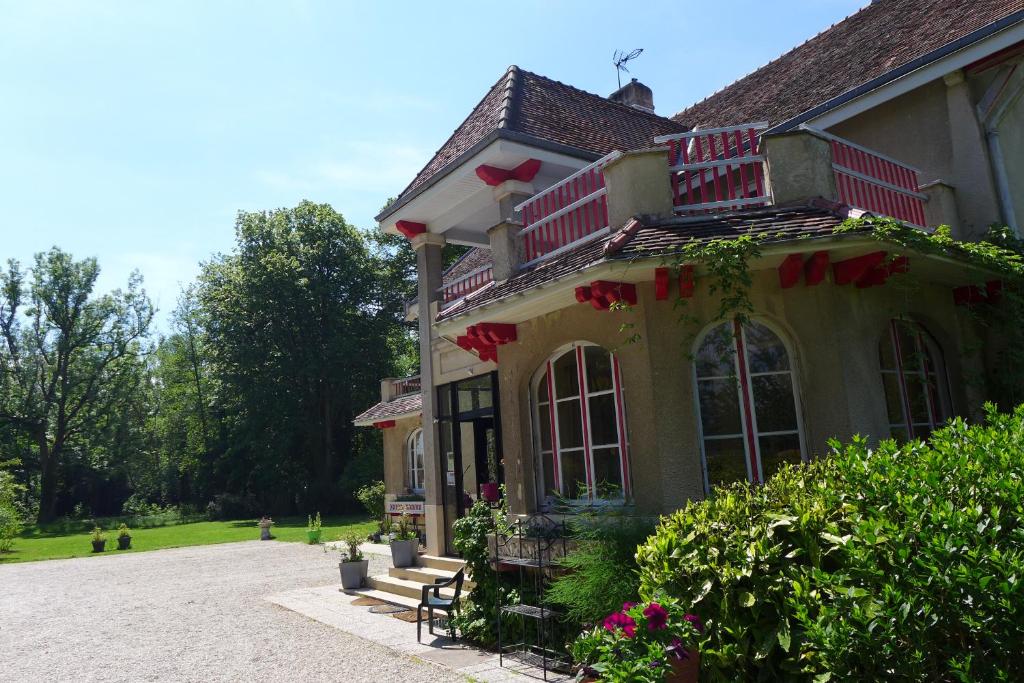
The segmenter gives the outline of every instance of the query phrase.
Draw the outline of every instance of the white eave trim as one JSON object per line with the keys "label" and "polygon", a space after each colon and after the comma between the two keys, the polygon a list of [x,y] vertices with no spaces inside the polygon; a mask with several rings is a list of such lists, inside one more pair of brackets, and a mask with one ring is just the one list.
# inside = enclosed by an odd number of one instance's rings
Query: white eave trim
{"label": "white eave trim", "polygon": [[805,122],[817,128],[829,128],[940,78],[954,71],[1024,40],[1024,22],[1020,22],[1006,28],[990,36],[948,55],[836,107]]}

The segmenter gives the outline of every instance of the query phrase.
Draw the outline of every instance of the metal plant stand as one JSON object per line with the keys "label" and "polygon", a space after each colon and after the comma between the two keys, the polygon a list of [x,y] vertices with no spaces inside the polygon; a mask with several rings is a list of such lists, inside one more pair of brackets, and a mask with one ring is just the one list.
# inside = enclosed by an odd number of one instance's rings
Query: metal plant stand
{"label": "metal plant stand", "polygon": [[[572,665],[566,655],[557,651],[552,645],[553,621],[561,614],[546,607],[544,598],[546,589],[557,568],[552,559],[553,551],[560,549],[560,557],[566,554],[565,522],[556,522],[544,515],[534,515],[524,519],[517,520],[505,534],[496,533],[493,564],[500,583],[501,574],[511,569],[518,573],[520,604],[498,605],[498,645],[500,666],[504,667],[506,658],[541,669],[544,681],[548,681],[548,672],[568,673]],[[522,639],[511,643],[504,641],[510,619],[522,620]]]}

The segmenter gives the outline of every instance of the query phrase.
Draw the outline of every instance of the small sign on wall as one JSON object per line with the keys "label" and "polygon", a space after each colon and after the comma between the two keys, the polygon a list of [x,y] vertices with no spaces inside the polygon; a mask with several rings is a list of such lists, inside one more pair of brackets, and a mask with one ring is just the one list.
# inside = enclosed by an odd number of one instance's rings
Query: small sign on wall
{"label": "small sign on wall", "polygon": [[399,515],[403,514],[416,515],[421,515],[425,514],[425,501],[388,501],[386,504],[386,512],[390,515]]}

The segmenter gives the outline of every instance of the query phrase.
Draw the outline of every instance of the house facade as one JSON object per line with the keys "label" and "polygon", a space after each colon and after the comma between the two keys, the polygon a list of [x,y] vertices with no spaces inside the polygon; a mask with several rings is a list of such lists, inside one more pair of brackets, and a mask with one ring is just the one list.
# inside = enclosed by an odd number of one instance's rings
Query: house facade
{"label": "house facade", "polygon": [[[923,232],[946,224],[961,241],[979,239],[993,223],[1020,231],[1024,214],[1024,2],[877,1],[741,80],[670,118],[657,115],[651,90],[634,80],[606,99],[511,66],[401,195],[377,218],[384,230],[406,235],[417,254],[419,293],[409,312],[419,328],[421,365],[419,377],[382,380],[382,400],[355,420],[383,431],[388,510],[418,515],[431,554],[451,554],[451,525],[478,499],[495,500],[502,484],[512,513],[527,514],[558,504],[626,505],[643,514],[667,513],[731,480],[763,481],[785,462],[803,462],[826,452],[828,439],[921,437],[953,415],[976,416],[984,397],[985,356],[974,351],[989,341],[964,304],[998,297],[999,279],[966,262],[879,239],[866,228],[839,228],[851,216],[889,216]],[[442,269],[442,248],[450,243],[471,247],[454,266]]]}

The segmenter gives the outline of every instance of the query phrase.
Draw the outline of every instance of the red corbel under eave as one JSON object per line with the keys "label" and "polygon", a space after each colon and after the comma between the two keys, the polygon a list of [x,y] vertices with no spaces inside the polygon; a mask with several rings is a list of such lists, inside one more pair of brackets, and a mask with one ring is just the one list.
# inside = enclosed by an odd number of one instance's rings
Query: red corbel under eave
{"label": "red corbel under eave", "polygon": [[504,169],[483,163],[475,169],[476,175],[489,186],[496,186],[508,180],[515,180],[523,182],[529,182],[533,180],[542,165],[540,160],[531,158],[512,169]]}
{"label": "red corbel under eave", "polygon": [[664,267],[655,268],[655,288],[656,300],[660,301],[668,299],[669,283],[669,269]]}
{"label": "red corbel under eave", "polygon": [[400,220],[396,222],[396,229],[408,239],[411,239],[417,235],[425,233],[427,229],[426,224],[404,220]]}
{"label": "red corbel under eave", "polygon": [[396,422],[395,420],[384,420],[384,421],[373,422],[373,427],[379,429],[384,429],[391,428],[395,426]]}
{"label": "red corbel under eave", "polygon": [[836,285],[845,285],[859,280],[883,261],[886,255],[886,251],[877,251],[833,264],[834,281]]}
{"label": "red corbel under eave", "polygon": [[824,251],[820,251],[815,253],[809,258],[805,268],[805,286],[814,286],[820,284],[823,280],[829,264],[830,258],[828,252]]}
{"label": "red corbel under eave", "polygon": [[636,288],[634,284],[609,281],[595,281],[590,284],[591,297],[590,302],[594,308],[600,310],[608,310],[615,302],[624,301],[630,305],[636,305],[637,300]]}
{"label": "red corbel under eave", "polygon": [[782,289],[788,289],[794,287],[799,281],[804,266],[802,254],[789,254],[778,268],[780,285]]}
{"label": "red corbel under eave", "polygon": [[575,295],[577,302],[584,303],[591,300],[591,288],[588,286],[579,286],[575,288]]}
{"label": "red corbel under eave", "polygon": [[692,298],[695,289],[694,276],[694,267],[691,265],[687,265],[680,268],[679,275],[679,294],[680,298]]}
{"label": "red corbel under eave", "polygon": [[987,281],[984,287],[977,285],[967,285],[953,288],[954,303],[959,306],[969,306],[981,303],[988,303],[993,304],[998,302],[1002,295],[1003,282],[999,280]]}

